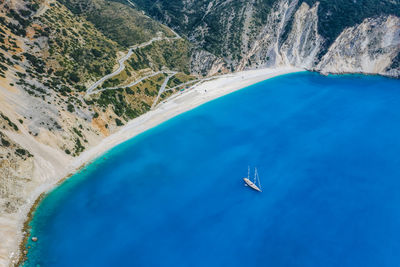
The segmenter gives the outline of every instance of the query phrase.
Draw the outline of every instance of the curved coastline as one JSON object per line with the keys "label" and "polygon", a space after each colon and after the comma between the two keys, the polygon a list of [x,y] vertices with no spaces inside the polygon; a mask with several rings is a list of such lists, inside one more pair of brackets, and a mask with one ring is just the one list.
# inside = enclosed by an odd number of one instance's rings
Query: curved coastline
{"label": "curved coastline", "polygon": [[302,68],[286,67],[252,70],[235,73],[221,76],[214,80],[204,82],[189,90],[173,95],[163,102],[160,103],[156,108],[137,118],[129,122],[117,132],[103,139],[100,143],[84,152],[78,157],[71,161],[64,170],[60,170],[60,174],[52,180],[53,182],[45,184],[35,190],[32,194],[28,204],[24,208],[18,215],[20,221],[18,227],[18,245],[5,256],[9,258],[9,266],[19,266],[25,259],[25,253],[23,253],[30,235],[29,227],[29,223],[37,206],[46,193],[50,191],[66,179],[83,167],[89,164],[94,160],[99,157],[112,148],[156,126],[178,115],[191,110],[201,105],[218,98],[244,88],[271,78],[282,75],[291,73],[304,71]]}

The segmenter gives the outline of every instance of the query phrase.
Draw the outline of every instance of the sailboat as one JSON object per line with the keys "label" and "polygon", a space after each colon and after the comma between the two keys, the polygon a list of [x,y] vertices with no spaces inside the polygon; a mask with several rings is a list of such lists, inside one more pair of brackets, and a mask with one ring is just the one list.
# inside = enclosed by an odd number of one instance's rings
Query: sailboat
{"label": "sailboat", "polygon": [[[242,179],[245,181],[245,186],[248,186],[255,190],[259,192],[262,192],[261,187],[261,185],[258,173],[257,168],[255,168],[254,181],[253,183],[250,179],[250,167],[248,167],[248,176]],[[258,186],[257,184],[258,182]]]}

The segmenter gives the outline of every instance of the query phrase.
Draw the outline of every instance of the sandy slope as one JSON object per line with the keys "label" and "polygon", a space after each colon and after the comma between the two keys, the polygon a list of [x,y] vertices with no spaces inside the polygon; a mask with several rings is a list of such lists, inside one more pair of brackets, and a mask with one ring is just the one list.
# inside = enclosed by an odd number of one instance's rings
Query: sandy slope
{"label": "sandy slope", "polygon": [[46,162],[46,173],[41,186],[30,190],[28,203],[16,214],[5,216],[0,215],[0,266],[7,266],[13,264],[17,259],[19,251],[19,244],[23,237],[21,230],[29,210],[35,200],[40,194],[53,188],[59,180],[74,172],[83,165],[91,161],[113,147],[177,115],[192,109],[209,101],[256,83],[276,76],[303,70],[291,67],[283,67],[281,68],[254,70],[225,75],[213,80],[205,82],[189,90],[174,95],[165,101],[161,103],[153,110],[131,121],[116,133],[104,139],[97,145],[89,149],[73,160],[64,159],[64,167],[60,168],[60,164],[54,164],[50,161]]}

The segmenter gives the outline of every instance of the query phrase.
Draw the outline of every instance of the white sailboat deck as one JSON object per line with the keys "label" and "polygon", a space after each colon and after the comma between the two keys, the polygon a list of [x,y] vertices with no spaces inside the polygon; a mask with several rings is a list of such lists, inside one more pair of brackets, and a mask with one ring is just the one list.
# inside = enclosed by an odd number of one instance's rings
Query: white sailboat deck
{"label": "white sailboat deck", "polygon": [[[257,170],[255,167],[254,181],[253,183],[250,179],[250,168],[248,168],[248,177],[242,179],[244,180],[246,184],[244,185],[248,186],[253,189],[259,192],[262,192],[261,187],[261,185]],[[256,182],[257,183],[258,181],[258,186],[257,186]]]}

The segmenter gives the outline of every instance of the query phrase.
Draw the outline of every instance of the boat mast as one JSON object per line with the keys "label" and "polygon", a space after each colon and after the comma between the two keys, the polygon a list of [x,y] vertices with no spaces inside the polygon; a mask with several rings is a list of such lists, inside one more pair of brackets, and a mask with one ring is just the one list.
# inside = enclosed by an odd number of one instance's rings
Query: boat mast
{"label": "boat mast", "polygon": [[258,183],[260,190],[262,189],[261,186],[260,180],[257,169],[256,170],[256,178],[257,176]]}
{"label": "boat mast", "polygon": [[257,172],[257,170],[255,167],[254,178],[254,184],[258,183],[256,181]]}
{"label": "boat mast", "polygon": [[248,165],[248,175],[247,177],[249,180],[250,176],[250,167]]}

